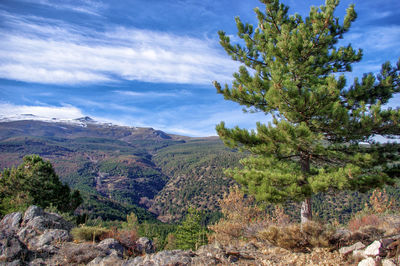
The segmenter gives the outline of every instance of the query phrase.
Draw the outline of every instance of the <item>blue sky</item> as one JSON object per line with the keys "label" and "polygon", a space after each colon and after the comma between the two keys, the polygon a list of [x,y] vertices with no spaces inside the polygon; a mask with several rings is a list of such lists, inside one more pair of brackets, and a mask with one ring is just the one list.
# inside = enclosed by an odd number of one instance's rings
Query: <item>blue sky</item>
{"label": "blue sky", "polygon": [[[254,0],[238,1],[232,0],[112,0],[1,0],[0,8],[0,118],[28,113],[44,117],[54,117],[63,119],[90,116],[97,120],[123,125],[155,128],[171,133],[193,136],[204,136],[215,135],[215,125],[224,120],[228,126],[237,125],[252,129],[257,121],[265,122],[269,119],[262,114],[243,114],[240,105],[225,101],[212,85],[213,80],[229,83],[238,67],[218,44],[217,30],[223,30],[233,37],[236,33],[234,17],[238,16],[245,22],[256,24],[253,8],[259,6],[262,10],[264,5]],[[400,0],[377,1],[373,0],[342,1],[336,13],[342,18],[349,3],[355,3],[358,18],[342,43],[352,43],[354,48],[364,48],[364,60],[355,66],[349,77],[358,76],[365,72],[377,72],[384,61],[395,63],[400,56]],[[311,5],[320,6],[324,0],[308,0],[304,1],[284,0],[290,7],[289,13],[298,13],[306,15]],[[389,105],[398,106],[400,99],[394,98]]]}

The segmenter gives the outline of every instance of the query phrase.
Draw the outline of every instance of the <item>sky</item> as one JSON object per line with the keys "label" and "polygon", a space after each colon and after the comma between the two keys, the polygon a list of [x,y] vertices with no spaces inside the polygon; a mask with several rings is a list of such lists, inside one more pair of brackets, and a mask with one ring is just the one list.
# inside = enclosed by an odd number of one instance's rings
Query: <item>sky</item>
{"label": "sky", "polygon": [[[244,114],[240,105],[225,100],[216,91],[212,84],[213,80],[229,84],[239,64],[231,60],[219,44],[217,30],[223,30],[234,40],[238,40],[234,17],[239,16],[243,22],[258,24],[253,10],[256,6],[264,11],[264,6],[257,0],[54,0],[0,0],[0,118],[28,114],[49,118],[70,119],[89,116],[98,121],[137,127],[151,127],[170,133],[191,136],[216,136],[215,125],[224,120],[229,128],[237,125],[244,128],[254,128],[257,121],[266,122],[270,119],[262,113]],[[356,64],[348,75],[350,79],[368,72],[378,72],[382,63],[386,61],[396,62],[400,57],[400,0],[342,0],[335,14],[342,19],[349,4],[354,3],[358,18],[340,44],[351,43],[354,48],[363,48],[364,56],[362,62]],[[289,13],[307,15],[310,7],[322,5],[324,0],[283,0],[290,8]],[[399,106],[400,98],[396,97],[388,104],[393,107]]]}

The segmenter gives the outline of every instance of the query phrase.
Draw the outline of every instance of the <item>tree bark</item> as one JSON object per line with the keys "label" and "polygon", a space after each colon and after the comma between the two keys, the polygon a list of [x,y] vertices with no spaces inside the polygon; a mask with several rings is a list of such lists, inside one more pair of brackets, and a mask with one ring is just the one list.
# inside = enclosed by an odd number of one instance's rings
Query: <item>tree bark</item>
{"label": "tree bark", "polygon": [[[307,222],[312,220],[312,214],[311,197],[307,197],[302,203],[301,208],[301,224],[303,224]],[[300,159],[301,169],[304,174],[305,178],[309,175],[310,171],[310,155],[308,154],[301,154]],[[305,182],[307,182],[306,179]]]}
{"label": "tree bark", "polygon": [[303,224],[312,220],[312,212],[311,201],[311,197],[307,197],[302,203],[301,208],[301,224]]}

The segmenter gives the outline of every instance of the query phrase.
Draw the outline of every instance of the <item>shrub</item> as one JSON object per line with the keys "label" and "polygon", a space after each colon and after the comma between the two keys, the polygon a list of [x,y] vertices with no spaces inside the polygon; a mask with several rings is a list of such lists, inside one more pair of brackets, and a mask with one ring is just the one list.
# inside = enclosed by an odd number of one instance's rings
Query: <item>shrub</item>
{"label": "shrub", "polygon": [[109,232],[109,230],[103,227],[95,226],[80,226],[72,229],[71,231],[72,237],[73,235],[74,240],[83,241],[94,241],[92,242],[98,241],[102,238],[101,236]]}
{"label": "shrub", "polygon": [[394,199],[389,200],[389,196],[385,189],[381,190],[382,189],[375,189],[369,199],[369,202],[371,206],[372,212],[380,214],[383,213],[393,210],[395,204],[394,203]]}
{"label": "shrub", "polygon": [[378,216],[374,214],[361,214],[357,215],[350,220],[348,224],[348,229],[354,232],[355,231],[356,231],[363,228],[363,227],[372,226],[376,227],[380,225],[380,220]]}
{"label": "shrub", "polygon": [[266,214],[256,206],[254,204],[254,199],[250,197],[245,197],[244,193],[240,190],[237,185],[230,189],[229,194],[225,194],[223,198],[219,202],[220,207],[224,217],[219,222],[214,225],[209,226],[209,229],[215,233],[209,236],[209,241],[217,241],[223,244],[228,244],[246,238],[250,238],[256,235],[260,228],[265,228],[266,221],[268,220]]}
{"label": "shrub", "polygon": [[124,248],[127,253],[126,254],[127,256],[131,256],[135,255],[136,240],[138,239],[138,234],[136,230],[134,229],[127,229],[119,230],[115,227],[100,236],[100,240],[103,240],[108,238],[112,238],[120,242],[120,243]]}

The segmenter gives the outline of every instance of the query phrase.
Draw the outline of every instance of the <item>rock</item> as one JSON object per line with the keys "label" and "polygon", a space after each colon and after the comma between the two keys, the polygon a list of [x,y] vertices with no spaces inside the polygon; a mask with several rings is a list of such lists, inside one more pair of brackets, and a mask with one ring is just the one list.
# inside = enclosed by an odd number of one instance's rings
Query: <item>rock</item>
{"label": "rock", "polygon": [[119,257],[116,255],[108,255],[110,256],[102,257],[97,257],[87,264],[87,266],[118,266],[122,265],[124,261]]}
{"label": "rock", "polygon": [[377,263],[373,258],[369,257],[370,258],[365,259],[358,263],[358,266],[374,266],[378,265]]}
{"label": "rock", "polygon": [[365,255],[371,257],[381,256],[382,258],[384,255],[384,247],[383,249],[382,244],[380,241],[376,240],[365,249],[364,252]]}
{"label": "rock", "polygon": [[69,231],[72,229],[72,225],[68,222],[63,219],[60,215],[53,213],[48,213],[44,212],[42,208],[33,205],[28,208],[25,212],[22,222],[22,227],[33,229],[39,233],[43,233],[47,229],[60,229]]}
{"label": "rock", "polygon": [[23,222],[25,224],[31,220],[35,217],[39,216],[43,216],[44,212],[42,208],[38,207],[39,206],[32,205],[26,210],[24,215]]}
{"label": "rock", "polygon": [[2,264],[4,263],[0,263],[1,266],[5,265],[8,266],[18,266],[23,265],[22,261],[20,260],[14,260],[16,261],[9,262]]}
{"label": "rock", "polygon": [[364,250],[360,249],[361,250],[354,250],[352,254],[353,258],[360,260],[366,259],[368,257],[364,254]]}
{"label": "rock", "polygon": [[343,247],[339,249],[339,253],[345,255],[347,255],[351,253],[356,250],[359,250],[365,248],[365,245],[363,243],[359,242],[356,243],[351,246]]}
{"label": "rock", "polygon": [[3,231],[4,232],[0,232],[0,261],[12,262],[16,260],[25,260],[26,257],[28,252],[27,248],[15,235],[11,235],[6,233]]}
{"label": "rock", "polygon": [[19,212],[13,212],[15,213],[7,214],[0,222],[0,230],[13,230],[15,231],[19,229],[22,218],[22,214]]}
{"label": "rock", "polygon": [[21,241],[25,242],[23,243],[28,243],[29,241],[29,240],[38,235],[38,231],[37,233],[34,229],[30,228],[27,228],[25,227],[18,231],[17,235]]}
{"label": "rock", "polygon": [[67,230],[59,229],[46,229],[43,234],[39,237],[37,245],[42,246],[44,245],[55,244],[55,242],[61,243],[62,242],[66,242],[72,240],[72,239],[68,231]]}
{"label": "rock", "polygon": [[146,254],[150,254],[155,252],[155,248],[152,242],[152,241],[145,237],[141,237],[136,241],[136,245],[135,249],[137,253],[141,254],[146,253]]}
{"label": "rock", "polygon": [[382,247],[386,249],[387,248],[395,241],[395,239],[389,238],[383,238],[385,239],[381,239],[380,241],[382,245]]}
{"label": "rock", "polygon": [[116,240],[112,238],[108,238],[103,240],[96,246],[104,250],[107,250],[111,252],[110,250],[114,250],[117,256],[122,257],[123,255],[124,249],[122,245]]}
{"label": "rock", "polygon": [[384,266],[396,266],[396,265],[392,260],[388,259],[384,259],[383,261],[382,259],[381,265]]}
{"label": "rock", "polygon": [[74,264],[72,265],[81,264],[85,264],[85,265],[93,260],[98,257],[103,258],[107,256],[109,252],[104,250],[100,248],[96,245],[87,243],[77,244],[72,243],[68,242],[62,246],[57,254],[59,258],[59,263],[62,259],[62,264],[67,265]]}
{"label": "rock", "polygon": [[70,231],[72,227],[72,225],[63,219],[60,215],[50,213],[42,216],[37,216],[26,222],[25,227],[30,228],[31,228],[42,233],[47,229],[61,229],[65,230]]}
{"label": "rock", "polygon": [[121,265],[128,266],[142,266],[147,265],[145,266],[155,265],[153,266],[160,265],[191,265],[192,259],[197,255],[191,251],[175,250],[169,250],[165,251],[161,251],[157,253],[135,258],[127,261]]}
{"label": "rock", "polygon": [[45,266],[49,264],[50,263],[48,263],[42,258],[37,258],[33,260],[29,263],[29,266]]}

